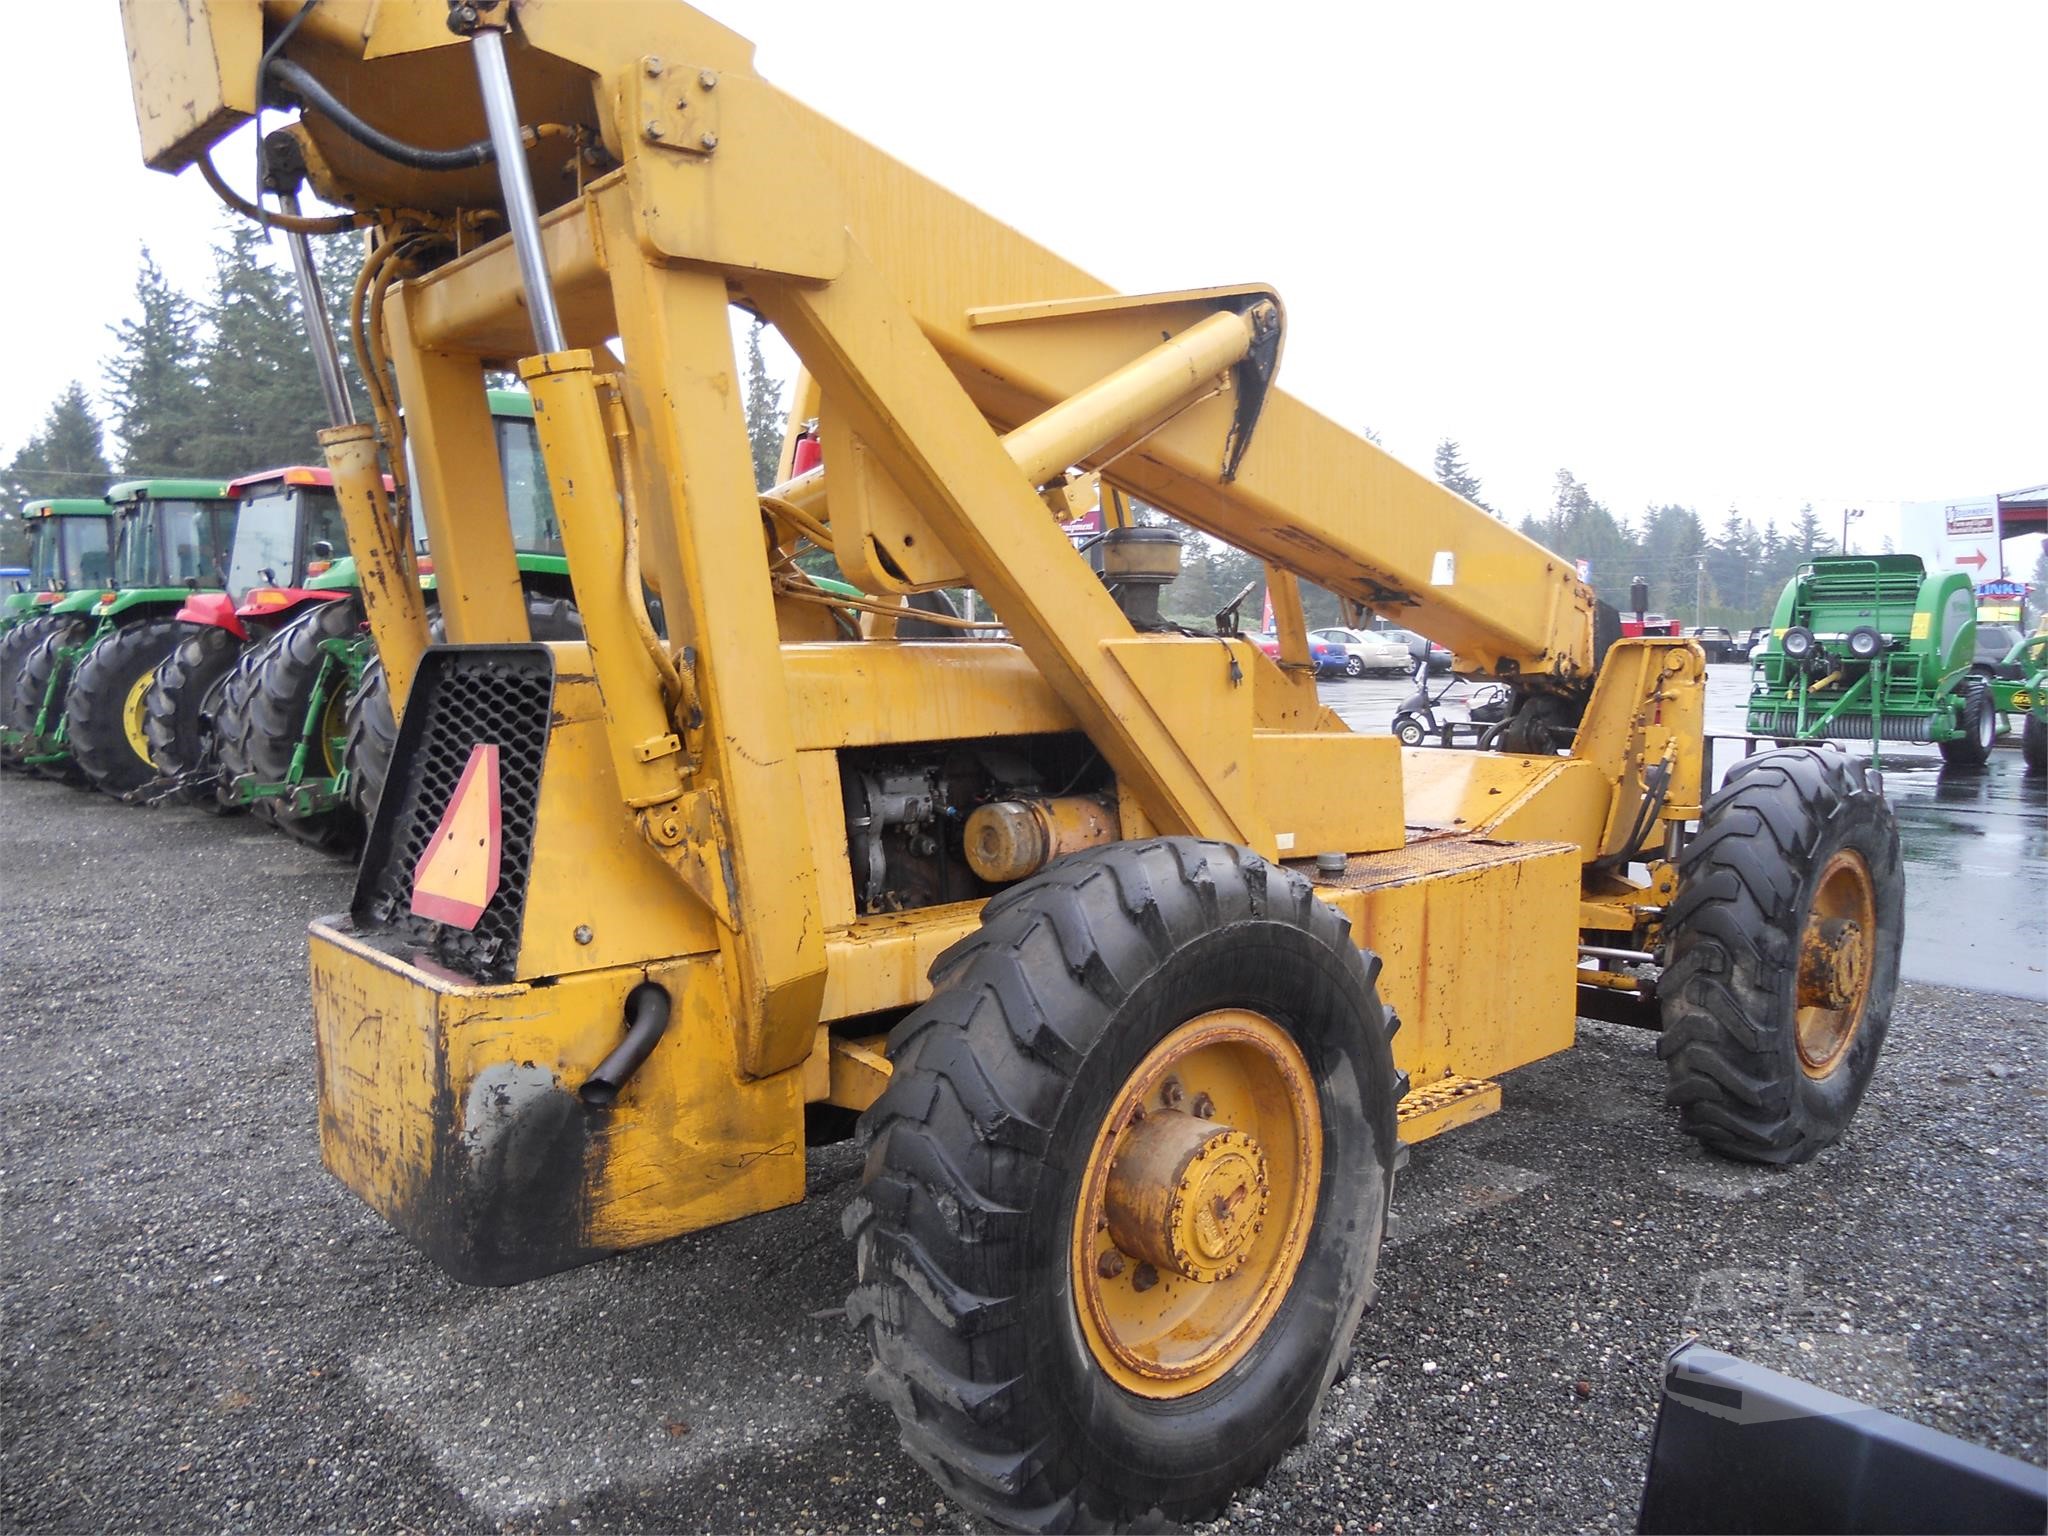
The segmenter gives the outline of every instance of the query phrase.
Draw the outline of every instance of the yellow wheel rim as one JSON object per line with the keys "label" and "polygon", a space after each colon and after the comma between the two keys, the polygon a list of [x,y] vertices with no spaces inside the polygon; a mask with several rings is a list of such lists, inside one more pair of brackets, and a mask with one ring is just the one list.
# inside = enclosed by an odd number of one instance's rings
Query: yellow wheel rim
{"label": "yellow wheel rim", "polygon": [[125,738],[132,751],[145,764],[154,764],[145,729],[146,711],[146,698],[154,676],[153,671],[145,671],[131,686],[123,704],[121,718]]}
{"label": "yellow wheel rim", "polygon": [[1859,1031],[1867,1003],[1870,978],[1874,963],[1876,931],[1873,881],[1862,855],[1846,849],[1837,852],[1824,867],[1801,935],[1796,1000],[1796,1042],[1802,1070],[1814,1080],[1828,1077],[1844,1058]]}
{"label": "yellow wheel rim", "polygon": [[319,724],[319,751],[325,777],[332,778],[340,774],[342,751],[337,744],[346,733],[346,694],[342,687],[336,686],[331,691]]}
{"label": "yellow wheel rim", "polygon": [[1070,1264],[1081,1330],[1098,1364],[1117,1384],[1140,1396],[1164,1400],[1189,1395],[1213,1383],[1249,1351],[1275,1316],[1294,1282],[1314,1223],[1320,1182],[1322,1125],[1312,1073],[1298,1046],[1281,1026],[1255,1012],[1229,1008],[1204,1014],[1175,1029],[1141,1061],[1115,1097],[1090,1150],[1074,1222]]}

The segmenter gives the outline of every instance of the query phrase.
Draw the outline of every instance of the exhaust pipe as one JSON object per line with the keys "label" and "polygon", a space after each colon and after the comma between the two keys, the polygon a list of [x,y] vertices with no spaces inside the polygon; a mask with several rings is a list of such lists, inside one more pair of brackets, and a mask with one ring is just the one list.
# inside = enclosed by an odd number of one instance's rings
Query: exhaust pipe
{"label": "exhaust pipe", "polygon": [[628,995],[624,1011],[628,1026],[624,1039],[580,1086],[579,1096],[586,1105],[602,1108],[613,1107],[624,1087],[646,1060],[670,1023],[671,995],[659,985],[643,982]]}

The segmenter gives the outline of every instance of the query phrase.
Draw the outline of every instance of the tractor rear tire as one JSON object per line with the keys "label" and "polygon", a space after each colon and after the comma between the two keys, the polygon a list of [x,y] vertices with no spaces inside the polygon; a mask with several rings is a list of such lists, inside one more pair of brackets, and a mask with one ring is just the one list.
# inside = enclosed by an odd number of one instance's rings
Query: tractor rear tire
{"label": "tractor rear tire", "polygon": [[[345,761],[348,769],[351,801],[366,827],[374,818],[396,749],[397,729],[380,661],[372,661],[349,704]],[[571,600],[529,593],[527,599],[529,632],[535,641],[582,640],[585,632],[579,611]],[[445,625],[437,609],[429,614],[429,643],[438,644],[445,640]]]}
{"label": "tractor rear tire", "polygon": [[176,801],[222,815],[238,810],[215,791],[220,759],[216,735],[222,691],[247,645],[232,632],[215,624],[193,625],[161,667],[144,701],[144,726],[153,759],[162,777],[186,783],[175,795]]}
{"label": "tractor rear tire", "polygon": [[1842,752],[1797,748],[1755,755],[1735,765],[1705,807],[1699,831],[1680,856],[1678,892],[1665,925],[1659,1050],[1684,1130],[1718,1153],[1737,1160],[1776,1164],[1805,1162],[1842,1135],[1864,1094],[1884,1042],[1898,977],[1904,892],[1897,824],[1875,771]]}
{"label": "tractor rear tire", "polygon": [[[55,699],[60,710],[69,678],[59,652],[83,643],[96,627],[89,621],[61,615],[30,622],[39,626],[29,646],[17,676],[10,680],[0,679],[0,699],[6,703],[6,724],[23,732],[22,756],[32,756],[49,750],[52,743],[35,737],[34,730],[54,673],[56,677]],[[73,759],[67,755],[59,763],[34,765],[31,769],[36,775],[80,787],[87,781]]]}
{"label": "tractor rear tire", "polygon": [[[235,780],[246,774],[268,785],[288,779],[325,656],[323,642],[353,636],[364,622],[361,600],[351,597],[319,602],[268,637],[230,681],[233,697],[221,710],[219,749],[222,791],[229,793]],[[350,804],[308,814],[294,814],[282,800],[272,797],[253,802],[253,813],[303,845],[325,851],[349,852],[359,843],[362,823]],[[345,681],[334,689],[308,760],[307,773],[324,778],[339,773],[341,766],[327,743],[342,724],[348,693]]]}
{"label": "tractor rear tire", "polygon": [[[980,927],[932,965],[933,995],[891,1033],[892,1080],[861,1121],[870,1145],[860,1189],[843,1222],[857,1249],[858,1285],[847,1308],[871,1349],[870,1389],[895,1411],[903,1445],[958,1502],[1006,1528],[1031,1531],[1126,1528],[1134,1522],[1208,1519],[1309,1433],[1371,1297],[1399,1151],[1390,1018],[1375,989],[1380,962],[1354,945],[1346,921],[1299,876],[1225,843],[1166,837],[1080,852],[989,900]],[[1183,1181],[1188,1220],[1221,1232],[1243,1268],[1205,1281],[1124,1252],[1128,1232],[1095,1213],[1139,1210],[1103,1194],[1128,1167],[1140,1124],[1174,1138],[1203,1135],[1203,1121],[1260,1149],[1257,1220],[1235,1220],[1247,1185],[1233,1172],[1217,1190]],[[1213,1056],[1215,1031],[1236,1028],[1242,1056]]]}
{"label": "tractor rear tire", "polygon": [[1965,768],[1983,768],[1989,761],[1996,737],[1997,725],[1994,698],[1988,685],[1982,677],[1973,675],[1965,679],[1961,686],[1964,699],[1960,724],[1964,733],[1960,738],[1938,743],[1941,754],[1947,766]]}
{"label": "tractor rear tire", "polygon": [[160,779],[144,727],[146,698],[157,671],[183,639],[189,627],[173,619],[151,619],[120,626],[102,640],[80,661],[65,692],[69,744],[73,758],[92,785],[115,798],[126,798]]}
{"label": "tractor rear tire", "polygon": [[[56,620],[41,616],[31,616],[15,624],[0,636],[0,726],[15,728],[14,688],[32,651]],[[24,771],[19,750],[0,743],[0,771]]]}
{"label": "tractor rear tire", "polygon": [[2048,720],[2030,712],[2024,719],[2022,730],[2022,745],[2023,759],[2026,769],[2036,774],[2048,772]]}

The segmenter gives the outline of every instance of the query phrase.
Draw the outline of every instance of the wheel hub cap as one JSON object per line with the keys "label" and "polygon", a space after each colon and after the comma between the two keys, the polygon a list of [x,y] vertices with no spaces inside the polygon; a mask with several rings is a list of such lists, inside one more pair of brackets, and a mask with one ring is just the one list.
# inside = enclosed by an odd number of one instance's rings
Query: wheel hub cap
{"label": "wheel hub cap", "polygon": [[1843,1008],[1856,998],[1861,989],[1864,951],[1861,925],[1849,918],[1826,918],[1809,925],[1802,948],[1799,1003],[1803,1007]]}
{"label": "wheel hub cap", "polygon": [[1269,1194],[1266,1160],[1257,1140],[1243,1131],[1222,1127],[1178,1111],[1160,1111],[1137,1122],[1123,1139],[1110,1173],[1106,1205],[1111,1236],[1119,1250],[1194,1281],[1211,1282],[1225,1278],[1240,1268],[1262,1226]]}

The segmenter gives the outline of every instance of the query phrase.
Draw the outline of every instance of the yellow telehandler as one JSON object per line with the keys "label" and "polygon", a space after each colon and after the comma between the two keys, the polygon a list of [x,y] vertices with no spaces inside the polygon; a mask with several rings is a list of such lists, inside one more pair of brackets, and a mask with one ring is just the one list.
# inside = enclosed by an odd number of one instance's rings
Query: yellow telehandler
{"label": "yellow telehandler", "polygon": [[[350,911],[311,928],[324,1161],[433,1260],[467,1282],[506,1284],[800,1200],[807,1142],[859,1124],[867,1164],[846,1218],[858,1268],[850,1305],[907,1448],[961,1504],[1007,1526],[1051,1530],[1208,1516],[1308,1432],[1369,1300],[1401,1148],[1495,1110],[1504,1072],[1567,1048],[1582,1012],[1658,1026],[1681,1124],[1728,1156],[1796,1162],[1843,1132],[1879,1055],[1897,977],[1902,892],[1896,830],[1874,776],[1841,754],[1802,749],[1747,758],[1711,798],[1696,644],[1626,637],[1569,565],[1275,389],[1286,324],[1279,296],[1258,284],[1122,295],[822,118],[757,75],[749,42],[677,0],[122,0],[144,152],[289,234],[368,230],[352,311],[376,421],[337,421],[324,438],[401,725]],[[1415,750],[1351,731],[1317,700],[1298,582],[1429,635],[1515,698],[1501,751]],[[586,639],[537,645],[529,636],[483,384],[503,367],[527,381]],[[1160,617],[1184,528],[1264,560],[1279,622],[1277,661],[1239,632],[1234,607],[1191,629]],[[805,368],[782,483],[757,489],[730,334],[732,306],[771,322]],[[410,441],[449,642],[428,647],[402,523]],[[211,147],[260,110],[296,110],[263,144],[270,205],[235,192]],[[1097,475],[1108,524],[1087,553],[1061,527]],[[829,551],[845,582],[811,576],[809,550]],[[970,588],[974,618],[931,596]],[[301,214],[302,185],[342,214]]]}

